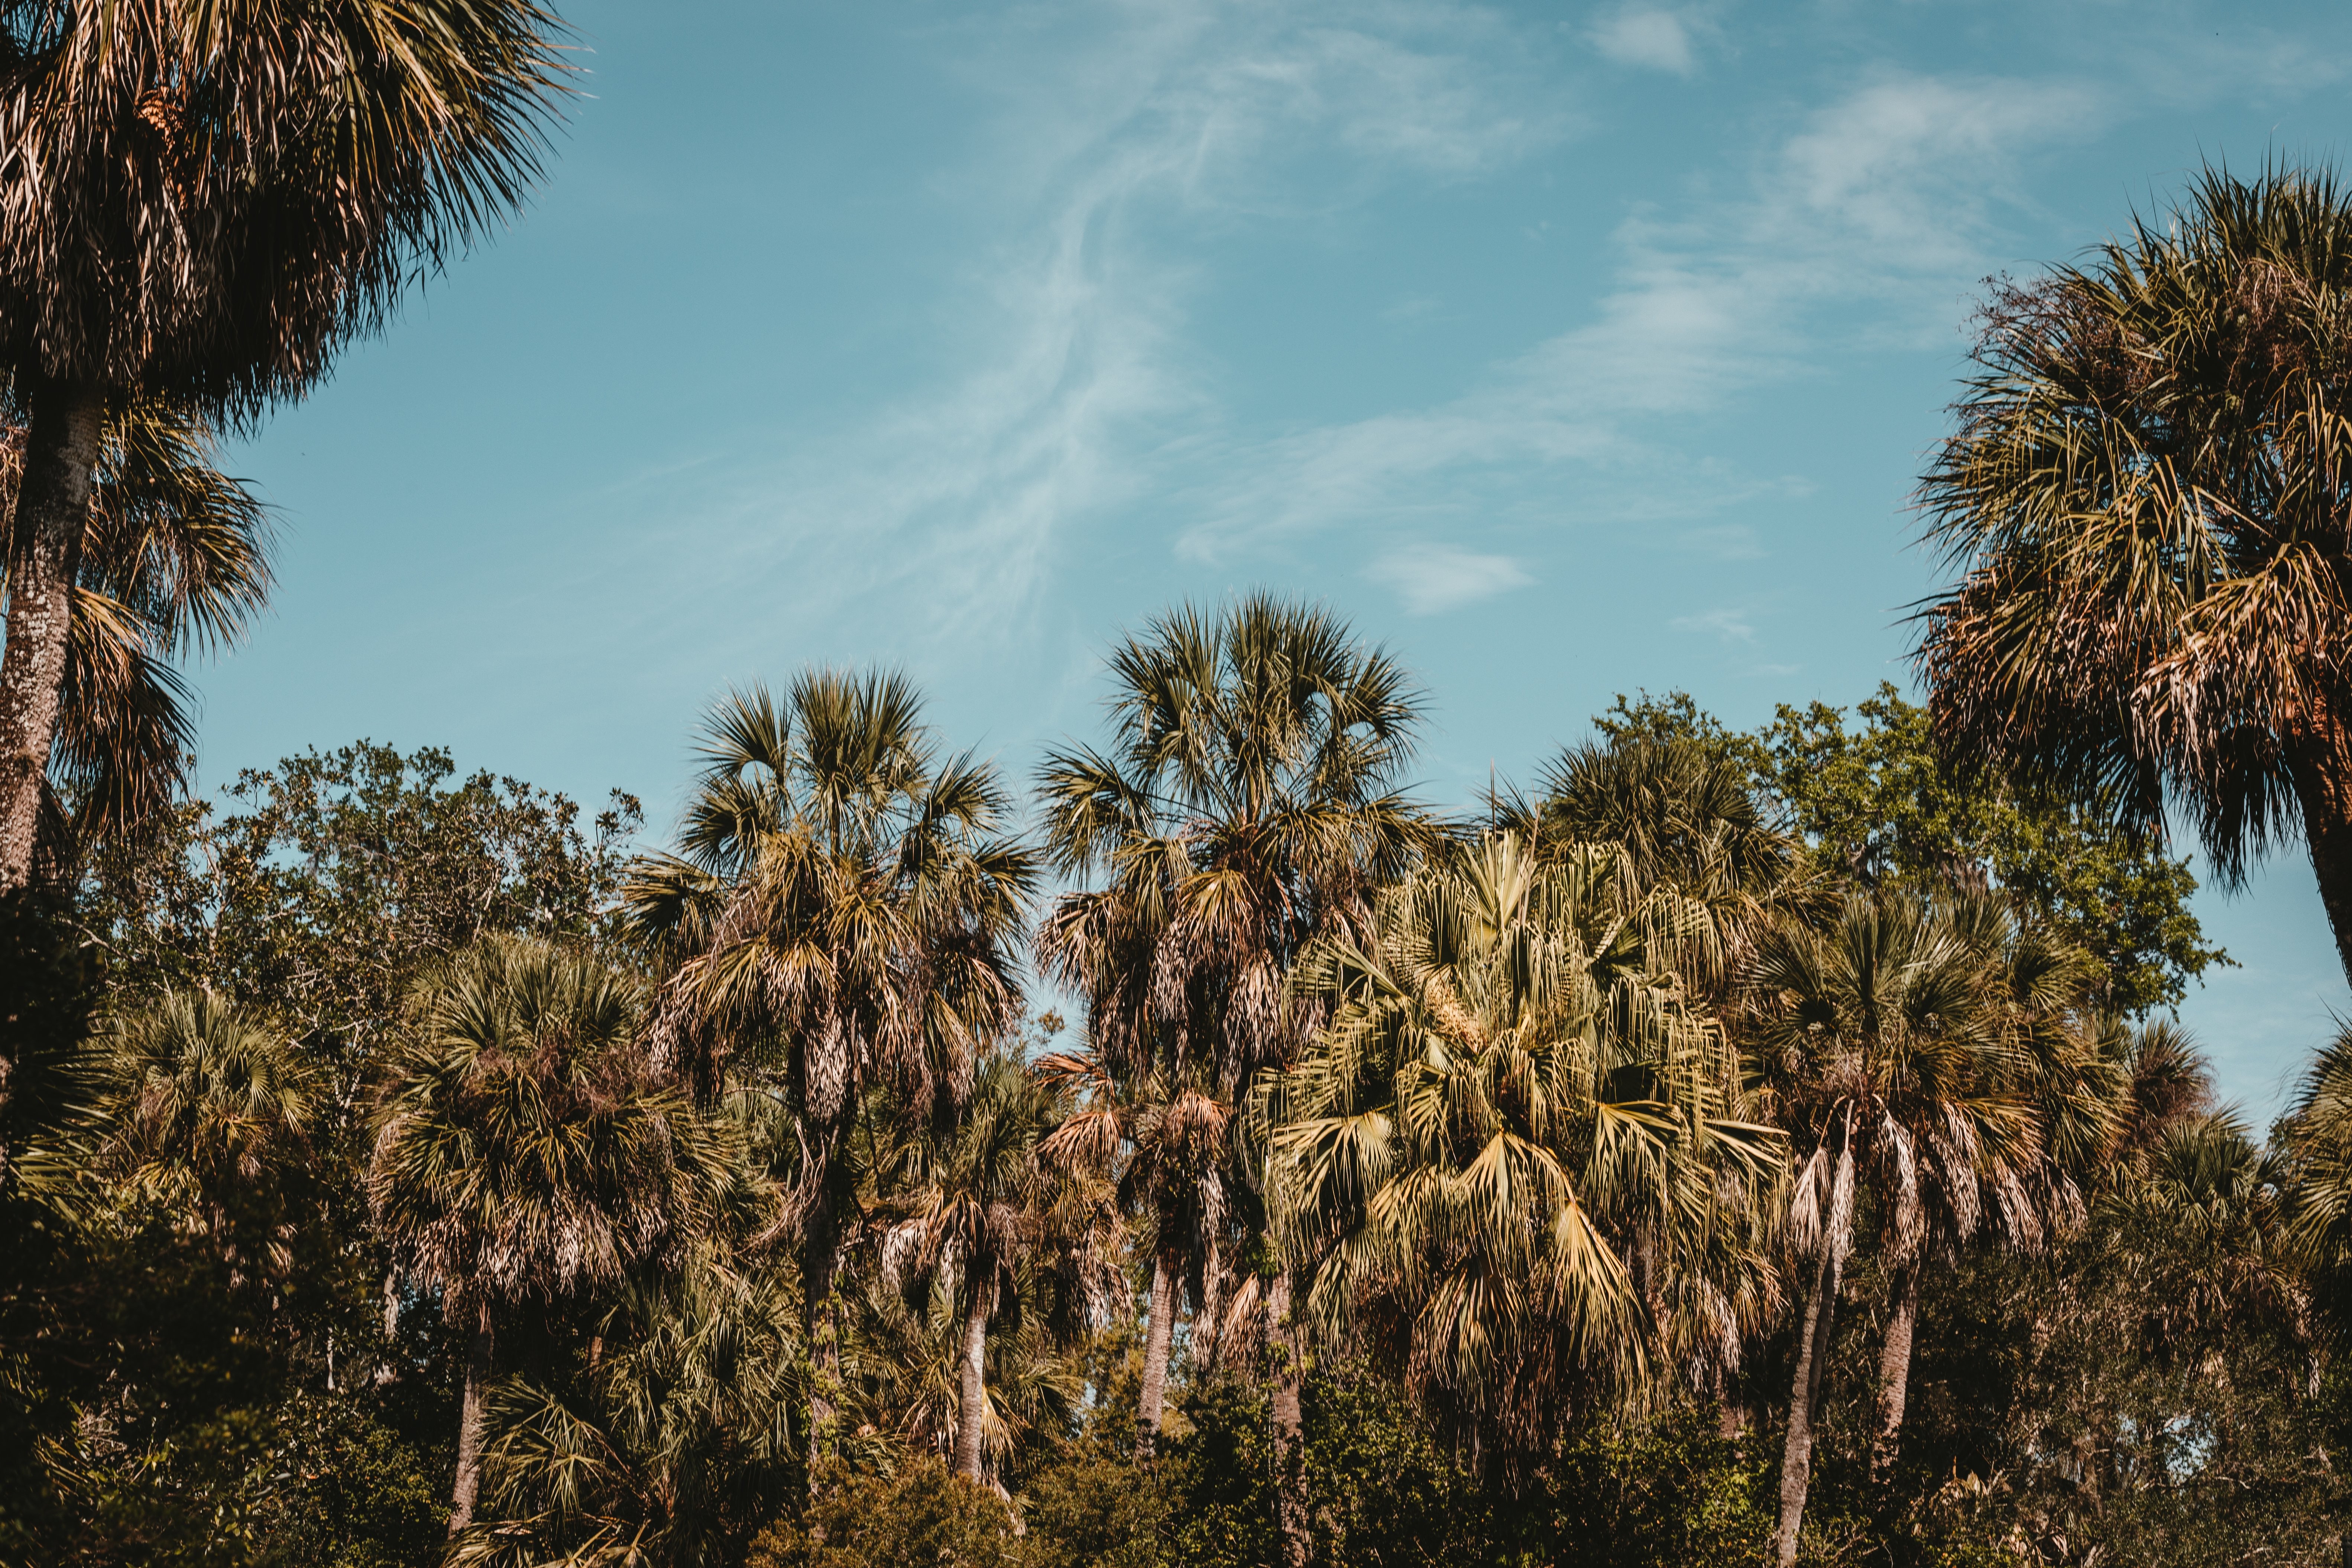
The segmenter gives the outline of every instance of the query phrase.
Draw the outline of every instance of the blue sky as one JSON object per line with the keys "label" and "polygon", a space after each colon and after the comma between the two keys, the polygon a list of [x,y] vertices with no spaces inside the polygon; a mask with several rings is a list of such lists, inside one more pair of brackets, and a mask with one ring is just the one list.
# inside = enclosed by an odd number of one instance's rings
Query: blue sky
{"label": "blue sky", "polygon": [[[284,521],[278,605],[243,650],[204,670],[205,785],[314,742],[425,743],[590,800],[625,786],[668,826],[696,715],[726,686],[820,662],[900,664],[926,686],[941,731],[1025,776],[1043,741],[1095,729],[1106,642],[1172,600],[1263,585],[1329,601],[1418,670],[1434,698],[1425,788],[1448,804],[1532,769],[1622,689],[1686,688],[1736,725],[1761,722],[1778,701],[1852,701],[1906,672],[1902,608],[1937,583],[1906,500],[1952,395],[1979,280],[2070,256],[2177,190],[2202,157],[2339,156],[2352,142],[2352,13],[2336,6],[2097,3],[1483,5],[1377,0],[1339,4],[571,4],[588,72],[544,190],[514,230],[450,270],[323,387],[234,452]],[[2233,1094],[2261,1119],[2347,997],[2306,866],[2292,856],[2200,913],[2246,967],[2216,978],[2184,1008]]]}

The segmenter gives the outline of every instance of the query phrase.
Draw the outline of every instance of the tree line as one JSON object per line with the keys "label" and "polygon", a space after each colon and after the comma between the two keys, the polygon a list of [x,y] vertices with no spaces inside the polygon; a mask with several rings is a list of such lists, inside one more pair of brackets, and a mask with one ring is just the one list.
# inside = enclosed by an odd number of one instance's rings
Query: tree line
{"label": "tree line", "polygon": [[2159,1006],[2210,963],[2182,865],[2084,800],[1990,787],[1938,760],[1928,714],[1893,690],[1733,733],[1680,694],[1621,700],[1528,787],[1443,813],[1405,789],[1425,700],[1399,664],[1321,609],[1261,595],[1161,616],[1114,648],[1105,734],[1051,751],[1026,784],[942,743],[903,679],[824,669],[730,697],[702,724],[698,779],[667,851],[635,851],[639,809],[623,795],[589,824],[561,795],[366,743],[293,759],[85,849],[66,901],[17,912],[7,1215],[17,1264],[0,1309],[13,1442],[0,1539],[25,1562],[971,1563],[2126,1561],[2158,1541],[2232,1562],[2251,1538],[2308,1561],[2330,1548],[2342,1384],[2331,1352],[2350,1045],[2323,1052],[2293,1113],[2265,1140],[2214,1103],[2206,1065]]}
{"label": "tree line", "polygon": [[560,795],[363,742],[240,775],[221,808],[188,800],[188,656],[236,639],[269,592],[268,514],[214,466],[216,438],[318,384],[336,353],[525,197],[568,85],[561,21],[530,0],[309,0],[289,8],[0,0],[0,477],[11,515],[0,694],[0,1551],[25,1562],[809,1563],[2317,1561],[2338,1549],[2352,1036],[2320,1045],[2284,1119],[2247,1128],[2164,1010],[2211,963],[2165,828],[2188,827],[2223,881],[2299,837],[2352,975],[2348,431],[2337,406],[2352,204],[2326,168],[2218,171],[2079,263],[1990,288],[1963,392],[1920,499],[1955,584],[1917,610],[1918,706],[1895,688],[1733,733],[1682,694],[1623,699],[1530,783],[1447,811],[1412,787],[1425,698],[1402,663],[1320,607],[1261,595],[1166,612],[1110,648],[1106,722],[1017,776],[950,747],[898,675],[816,668],[708,714],[690,801],[665,850],[645,852],[625,795],[588,822]]}

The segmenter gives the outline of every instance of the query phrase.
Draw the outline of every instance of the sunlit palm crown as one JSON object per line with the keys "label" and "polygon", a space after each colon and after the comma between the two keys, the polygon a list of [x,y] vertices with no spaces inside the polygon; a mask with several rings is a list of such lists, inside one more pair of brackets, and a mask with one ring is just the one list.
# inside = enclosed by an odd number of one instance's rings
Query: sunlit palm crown
{"label": "sunlit palm crown", "polygon": [[[1801,1251],[1845,1250],[1852,1241],[1856,1182],[1873,1189],[1883,1254],[1895,1263],[1967,1240],[1990,1222],[2014,1241],[2037,1245],[2052,1218],[2070,1219],[2080,1205],[2068,1173],[2107,1148],[2127,1085],[2100,1057],[2082,1009],[2095,975],[2079,953],[2017,927],[1996,895],[1959,895],[1934,902],[1899,892],[1853,896],[1824,931],[1793,920],[1777,923],[1760,942],[1748,1028],[1774,1121],[1789,1131],[1799,1163],[1790,1218]],[[2054,1144],[2074,1156],[2059,1163]]]}
{"label": "sunlit palm crown", "polygon": [[[243,486],[215,468],[216,446],[205,425],[170,404],[151,398],[131,401],[111,418],[95,481],[69,637],[51,778],[76,809],[73,836],[80,842],[136,824],[163,805],[183,783],[195,743],[192,698],[177,668],[189,655],[216,652],[236,642],[266,603],[270,583],[268,514]],[[0,513],[13,514],[25,435],[22,420],[0,401]]]}
{"label": "sunlit palm crown", "polygon": [[1679,977],[1652,962],[1652,939],[1704,916],[1677,893],[1641,891],[1617,846],[1566,847],[1539,860],[1516,835],[1502,832],[1426,868],[1382,897],[1366,942],[1337,935],[1311,947],[1297,983],[1329,1005],[1330,1020],[1259,1108],[1271,1121],[1286,1245],[1307,1271],[1308,1312],[1325,1334],[1342,1343],[1358,1333],[1392,1352],[1420,1396],[1460,1436],[1524,1449],[1551,1433],[1578,1390],[1637,1388],[1649,1370],[1734,1354],[1768,1304],[1769,1275],[1755,1247],[1781,1157],[1777,1135],[1744,1118],[1738,1062],[1719,1027],[1687,1005]]}
{"label": "sunlit palm crown", "polygon": [[724,1131],[698,1118],[679,1093],[644,1079],[634,1044],[642,999],[636,984],[604,964],[541,942],[498,938],[464,954],[420,996],[414,1035],[390,1068],[378,1107],[367,1191],[380,1226],[424,1280],[445,1289],[449,1312],[568,1295],[617,1279],[631,1263],[683,1244],[740,1185],[740,1163]]}
{"label": "sunlit palm crown", "polygon": [[1256,1069],[1284,1060],[1296,1036],[1285,1019],[1284,972],[1312,934],[1361,921],[1371,887],[1401,871],[1434,834],[1427,815],[1401,793],[1422,700],[1392,659],[1351,639],[1344,624],[1325,612],[1255,595],[1210,614],[1189,606],[1160,618],[1111,655],[1113,742],[1107,751],[1074,746],[1051,752],[1039,778],[1047,847],[1056,870],[1101,885],[1061,899],[1039,938],[1045,962],[1087,999],[1093,1044],[1121,1072],[1161,1067],[1180,1078],[1205,1073],[1216,1097],[1230,1103]]}
{"label": "sunlit palm crown", "polygon": [[1927,607],[1919,658],[1940,734],[1957,754],[2040,773],[2072,788],[2096,780],[2129,821],[2157,827],[2168,791],[2188,805],[2224,878],[2352,775],[2345,727],[2352,709],[2352,426],[2341,385],[2352,363],[2352,212],[2334,175],[2279,168],[2247,183],[2210,172],[2178,214],[2100,247],[2084,266],[1996,291],[1985,313],[1976,377],[1923,489],[1932,539],[1965,574],[1958,586]]}
{"label": "sunlit palm crown", "polygon": [[63,381],[176,391],[237,411],[313,382],[340,342],[377,323],[412,280],[516,207],[538,167],[547,119],[564,81],[553,15],[530,0],[5,0],[0,14],[0,353],[16,367]]}
{"label": "sunlit palm crown", "polygon": [[1675,965],[1686,980],[1714,990],[1727,982],[1769,910],[1804,897],[1811,889],[1790,883],[1797,848],[1791,836],[1766,815],[1747,769],[1737,760],[1688,741],[1625,736],[1566,750],[1542,774],[1543,797],[1536,806],[1507,811],[1542,853],[1554,845],[1621,844],[1638,886],[1675,888],[1705,919],[1695,923],[1675,952]]}
{"label": "sunlit palm crown", "polygon": [[757,688],[722,702],[705,728],[703,781],[688,809],[677,853],[642,861],[623,890],[625,912],[636,935],[676,967],[665,991],[655,1037],[657,1058],[706,1080],[739,1045],[775,1049],[789,1059],[805,1110],[821,1125],[838,1124],[868,1082],[889,1084],[912,1105],[937,1092],[960,1100],[984,1045],[1011,1025],[1020,1005],[1015,952],[1034,870],[1032,855],[1006,834],[1008,801],[992,768],[966,754],[940,757],[913,688],[899,676],[812,671],[796,679],[783,705]]}

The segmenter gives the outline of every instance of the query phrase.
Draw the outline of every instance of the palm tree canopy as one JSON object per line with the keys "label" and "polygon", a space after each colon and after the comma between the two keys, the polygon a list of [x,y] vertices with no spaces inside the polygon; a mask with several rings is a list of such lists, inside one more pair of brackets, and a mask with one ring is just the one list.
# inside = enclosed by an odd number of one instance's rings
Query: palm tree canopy
{"label": "palm tree canopy", "polygon": [[1719,1026],[1687,1005],[1677,975],[1654,964],[1644,933],[1670,921],[1635,905],[1676,896],[1639,894],[1615,846],[1585,846],[1540,859],[1507,831],[1430,866],[1381,898],[1370,942],[1328,937],[1311,947],[1297,983],[1329,1003],[1329,1020],[1258,1108],[1271,1121],[1286,1240],[1304,1273],[1308,1315],[1331,1341],[1385,1340],[1422,1399],[1455,1433],[1523,1450],[1540,1445],[1578,1386],[1637,1386],[1663,1352],[1678,1362],[1728,1322],[1731,1343],[1759,1321],[1769,1279],[1750,1242],[1781,1160],[1778,1135],[1745,1118],[1738,1064]]}
{"label": "palm tree canopy", "polygon": [[984,1044],[1012,1024],[1021,1005],[1014,951],[1035,873],[1034,856],[1005,831],[1010,803],[992,768],[966,753],[944,756],[920,716],[920,696],[901,675],[814,669],[797,678],[782,703],[761,688],[730,695],[708,720],[701,744],[705,773],[680,829],[678,852],[641,861],[622,890],[625,920],[641,943],[675,965],[656,1032],[657,1056],[709,1079],[733,1039],[772,1043],[788,1051],[803,1104],[820,1125],[837,1125],[876,1075],[912,1106],[937,1093],[961,1098]]}
{"label": "palm tree canopy", "polygon": [[1368,912],[1371,889],[1401,872],[1436,835],[1429,816],[1401,792],[1421,713],[1422,696],[1392,658],[1361,644],[1329,613],[1255,594],[1213,614],[1188,605],[1160,617],[1112,652],[1112,747],[1055,749],[1039,774],[1045,843],[1054,868],[1072,878],[1101,877],[1101,886],[1061,900],[1040,938],[1045,961],[1089,999],[1091,1037],[1122,1070],[1145,1070],[1156,1060],[1179,1072],[1197,1054],[1230,1102],[1256,1070],[1286,1058],[1291,1037],[1283,1022],[1284,973],[1310,936]]}
{"label": "palm tree canopy", "polygon": [[[2168,795],[2189,812],[2216,869],[2229,880],[2299,818],[2315,836],[2352,816],[2352,759],[2345,730],[2352,702],[2352,413],[2339,405],[2352,340],[2344,328],[2352,279],[2352,204],[2335,174],[2277,166],[2249,181],[2209,169],[2177,210],[2096,249],[2085,263],[1996,290],[1985,310],[1973,378],[1921,492],[1932,541],[1962,573],[1958,585],[1925,606],[1918,653],[1939,736],[1951,753],[2077,788],[2091,781],[2128,825],[2159,830]],[[2331,899],[2341,944],[2352,933]]]}
{"label": "palm tree canopy", "polygon": [[742,1165],[724,1129],[701,1118],[677,1089],[646,1078],[634,1044],[642,1007],[638,984],[604,964],[543,942],[499,938],[470,950],[423,990],[413,1036],[393,1061],[378,1103],[367,1192],[379,1226],[425,1282],[443,1288],[448,1312],[556,1299],[617,1279],[630,1265],[680,1247],[740,1193]]}
{"label": "palm tree canopy", "polygon": [[309,1154],[310,1134],[326,1096],[325,1078],[281,1033],[210,991],[173,991],[144,1008],[112,1019],[103,1038],[100,1074],[106,1087],[99,1104],[99,1166],[119,1177],[121,1200],[135,1214],[163,1213],[216,1243],[240,1275],[256,1270],[281,1279],[291,1267],[294,1219],[289,1187]]}
{"label": "palm tree canopy", "polygon": [[2352,1026],[2346,1026],[2315,1058],[2285,1123],[2286,1142],[2294,1168],[2292,1222],[2294,1242],[2315,1266],[2340,1278],[2352,1260]]}
{"label": "palm tree canopy", "polygon": [[534,0],[7,0],[0,9],[0,356],[28,374],[62,382],[175,391],[219,410],[244,411],[315,381],[340,342],[379,323],[408,284],[515,208],[538,171],[548,121],[563,88],[560,23]]}
{"label": "palm tree canopy", "polygon": [[2053,1128],[2069,1149],[2105,1147],[2118,1087],[2100,1070],[2078,1015],[2094,975],[2081,955],[2017,924],[1998,896],[1958,894],[1937,901],[1885,890],[1851,897],[1824,931],[1793,920],[1777,922],[1759,942],[1748,1028],[1774,1121],[1789,1131],[1799,1164],[1791,1216],[1795,1242],[1807,1254],[1851,1247],[1857,1181],[1877,1192],[1882,1248],[1893,1262],[1968,1240],[1989,1220],[2016,1240],[2037,1243],[2050,1216],[2079,1207],[2062,1166],[2050,1163]]}

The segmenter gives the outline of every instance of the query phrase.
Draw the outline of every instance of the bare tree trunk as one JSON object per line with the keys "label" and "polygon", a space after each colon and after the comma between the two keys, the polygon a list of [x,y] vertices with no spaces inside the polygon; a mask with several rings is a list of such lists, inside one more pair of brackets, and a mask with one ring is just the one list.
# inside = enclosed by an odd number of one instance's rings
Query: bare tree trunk
{"label": "bare tree trunk", "polygon": [[1172,1341],[1172,1323],[1175,1313],[1176,1278],[1170,1255],[1163,1251],[1155,1257],[1135,1442],[1135,1462],[1140,1466],[1150,1466],[1155,1457],[1156,1440],[1162,1415],[1167,1369]]}
{"label": "bare tree trunk", "polygon": [[2307,847],[2347,981],[2352,981],[2352,738],[2336,731],[2330,714],[2318,716],[2324,732],[2292,750],[2290,772],[2301,810]]}
{"label": "bare tree trunk", "polygon": [[104,397],[98,388],[37,380],[26,387],[31,414],[7,560],[7,605],[5,654],[0,654],[0,891],[26,885],[32,872],[44,784],[56,726],[80,552],[88,524],[91,481],[103,437]]}
{"label": "bare tree trunk", "polygon": [[456,1471],[449,1531],[454,1537],[472,1521],[478,1498],[484,1420],[483,1392],[491,1373],[493,1343],[489,1316],[486,1309],[481,1311],[469,1339],[464,1378]]}
{"label": "bare tree trunk", "polygon": [[1842,1269],[1838,1247],[1832,1243],[1824,1246],[1812,1292],[1809,1295],[1792,1388],[1780,1489],[1780,1510],[1776,1536],[1776,1562],[1783,1568],[1794,1563],[1809,1485],[1813,1436],[1812,1421],[1829,1352]]}
{"label": "bare tree trunk", "polygon": [[956,1473],[976,1483],[981,1481],[985,1405],[984,1356],[990,1291],[977,1267],[968,1270],[969,1304],[967,1308],[960,1362],[960,1397],[954,1467]]}
{"label": "bare tree trunk", "polygon": [[1277,1278],[1268,1305],[1269,1343],[1276,1361],[1271,1417],[1276,1475],[1276,1523],[1281,1541],[1285,1568],[1304,1568],[1311,1546],[1303,1473],[1302,1346],[1290,1317],[1292,1275],[1286,1267]]}
{"label": "bare tree trunk", "polygon": [[1920,1284],[1920,1272],[1916,1264],[1899,1268],[1892,1294],[1892,1308],[1881,1353],[1877,1394],[1877,1430],[1872,1452],[1873,1479],[1885,1480],[1898,1455],[1899,1435],[1905,1415]]}

